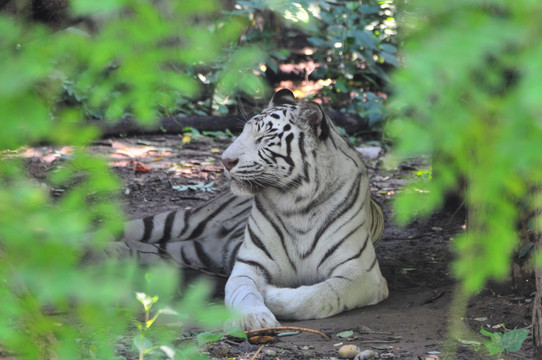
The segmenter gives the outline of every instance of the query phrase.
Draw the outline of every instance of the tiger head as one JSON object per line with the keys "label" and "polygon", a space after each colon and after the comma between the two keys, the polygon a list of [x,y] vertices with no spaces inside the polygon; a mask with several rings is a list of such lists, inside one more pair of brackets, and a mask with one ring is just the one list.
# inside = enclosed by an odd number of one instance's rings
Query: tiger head
{"label": "tiger head", "polygon": [[267,188],[274,188],[284,192],[301,186],[304,182],[308,182],[315,168],[307,158],[314,158],[314,154],[320,143],[326,140],[330,132],[330,125],[326,116],[318,104],[311,102],[296,104],[294,95],[290,90],[282,89],[274,94],[267,108],[250,119],[245,125],[241,135],[223,152],[222,161],[227,176],[231,181],[231,188],[233,193],[237,195],[253,195]]}

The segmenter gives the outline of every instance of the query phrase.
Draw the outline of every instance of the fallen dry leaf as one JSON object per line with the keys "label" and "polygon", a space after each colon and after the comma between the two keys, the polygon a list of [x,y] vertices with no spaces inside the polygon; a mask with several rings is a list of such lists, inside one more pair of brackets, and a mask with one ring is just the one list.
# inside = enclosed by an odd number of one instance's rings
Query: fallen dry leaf
{"label": "fallen dry leaf", "polygon": [[249,338],[249,340],[251,343],[258,344],[266,344],[273,343],[277,341],[273,336],[263,335],[259,336],[254,336]]}
{"label": "fallen dry leaf", "polygon": [[144,164],[140,162],[136,161],[132,161],[134,173],[148,173],[152,171],[152,169],[148,167]]}

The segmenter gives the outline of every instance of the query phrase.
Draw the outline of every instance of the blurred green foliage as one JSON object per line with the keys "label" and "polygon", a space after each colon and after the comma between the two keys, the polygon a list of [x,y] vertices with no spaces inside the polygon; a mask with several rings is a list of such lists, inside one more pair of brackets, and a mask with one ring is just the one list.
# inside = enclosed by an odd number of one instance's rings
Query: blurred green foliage
{"label": "blurred green foliage", "polygon": [[[220,17],[218,2],[189,0],[152,2],[137,0],[72,0],[70,9],[77,15],[90,16],[99,24],[96,30],[88,31],[78,26],[54,32],[44,26],[4,13],[0,14],[0,157],[0,343],[3,351],[13,353],[20,359],[54,358],[63,359],[108,359],[122,356],[114,350],[126,338],[138,336],[134,323],[140,310],[134,296],[136,291],[158,296],[177,312],[176,322],[200,324],[205,327],[218,326],[225,317],[224,309],[207,306],[208,287],[202,284],[189,288],[180,301],[169,304],[179,286],[178,270],[166,267],[142,271],[133,261],[93,263],[83,259],[89,250],[99,252],[123,226],[122,210],[114,200],[120,189],[105,160],[88,155],[84,147],[98,136],[98,131],[87,121],[88,109],[98,109],[106,118],[116,119],[125,113],[146,122],[151,121],[161,109],[174,107],[178,96],[189,98],[200,91],[189,70],[209,63],[221,56],[223,47],[230,47],[237,39],[243,23],[233,18],[226,20]],[[28,176],[22,156],[25,146],[43,142],[74,145],[74,151],[41,183]],[[258,51],[237,49],[232,56],[243,57],[244,62],[225,67],[219,79],[225,91],[238,92],[237,83],[246,91],[263,92],[260,81],[243,67],[259,57]],[[169,346],[178,337],[181,327],[172,328],[156,325],[145,335],[149,339],[159,339],[160,345]],[[180,360],[199,356],[195,347],[181,347],[174,356]],[[79,101],[61,101],[68,88]],[[51,188],[64,189],[61,197],[51,196]],[[233,75],[243,72],[242,82]]]}
{"label": "blurred green foliage", "polygon": [[[90,26],[76,26],[63,31],[67,33],[61,44],[49,44],[63,54],[61,46],[69,46],[73,54],[68,58],[57,56],[58,66],[64,66],[64,70],[53,75],[61,84],[59,97],[55,95],[58,110],[75,105],[89,118],[112,120],[136,115],[143,120],[152,119],[159,115],[226,113],[232,111],[238,101],[266,99],[265,76],[272,82],[281,64],[301,61],[300,55],[304,47],[311,46],[317,51],[308,57],[318,65],[311,79],[332,79],[332,84],[323,88],[319,96],[334,108],[366,118],[370,125],[380,125],[385,118],[383,107],[388,79],[387,72],[397,65],[395,37],[395,6],[392,0],[349,1],[305,0],[290,2],[279,0],[240,0],[233,3],[233,9],[220,12],[215,1],[191,2],[162,1],[157,4],[139,4],[138,11],[127,14],[121,3],[103,1],[75,3],[70,9],[75,16],[92,14]],[[47,72],[47,65],[39,62],[42,53],[33,49],[35,60],[30,63],[44,65],[43,71]],[[96,40],[102,45],[93,48],[96,53],[89,54],[87,42]],[[146,99],[137,98],[136,85],[149,94]],[[199,7],[207,12],[205,17],[190,16]],[[163,40],[158,45],[153,41],[157,36]],[[161,82],[153,81],[154,75],[159,75]],[[73,45],[65,45],[69,37]],[[145,26],[133,25],[134,20]],[[107,23],[107,29],[102,29],[102,23]],[[74,67],[73,57],[79,59]],[[14,33],[14,41],[20,37]]]}
{"label": "blurred green foliage", "polygon": [[[404,33],[405,46],[402,52],[406,66],[393,74],[394,87],[393,104],[395,121],[390,124],[389,131],[397,139],[396,154],[402,156],[433,153],[433,175],[431,181],[421,181],[402,193],[395,205],[399,220],[404,223],[417,216],[427,214],[442,204],[446,191],[455,191],[463,179],[466,183],[465,200],[469,213],[467,226],[469,230],[453,240],[458,256],[453,265],[454,273],[461,281],[467,293],[471,294],[481,288],[488,279],[503,279],[508,275],[513,251],[518,249],[517,223],[520,210],[519,201],[525,202],[527,211],[542,207],[542,82],[540,26],[542,15],[542,3],[534,1],[447,1],[415,0],[406,5],[400,26]],[[541,218],[537,220],[537,230],[542,230]]]}

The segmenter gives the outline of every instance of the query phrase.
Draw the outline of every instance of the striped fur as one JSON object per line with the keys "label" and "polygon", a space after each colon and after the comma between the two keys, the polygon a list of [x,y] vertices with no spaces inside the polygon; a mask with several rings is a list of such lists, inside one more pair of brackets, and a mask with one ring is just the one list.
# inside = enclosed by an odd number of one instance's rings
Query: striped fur
{"label": "striped fur", "polygon": [[126,223],[123,249],[138,255],[144,261],[159,257],[167,257],[182,265],[230,275],[226,285],[225,304],[240,314],[233,324],[249,329],[279,325],[276,319],[306,319],[327,317],[346,310],[377,303],[388,296],[387,284],[380,272],[374,249],[381,239],[383,230],[383,212],[370,195],[367,171],[358,153],[340,134],[316,103],[295,104],[293,94],[288,90],[281,90],[275,94],[268,108],[248,121],[242,133],[223,154],[222,159],[231,183],[231,190],[201,207],[191,210],[166,213]]}

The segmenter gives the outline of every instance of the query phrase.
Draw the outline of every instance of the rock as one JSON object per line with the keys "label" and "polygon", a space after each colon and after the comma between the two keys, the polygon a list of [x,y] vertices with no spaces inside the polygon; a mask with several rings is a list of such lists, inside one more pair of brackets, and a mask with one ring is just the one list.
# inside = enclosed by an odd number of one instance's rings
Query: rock
{"label": "rock", "polygon": [[339,357],[345,359],[353,359],[361,352],[359,348],[357,346],[353,345],[344,345],[339,348],[338,354],[339,352]]}
{"label": "rock", "polygon": [[364,147],[359,147],[355,149],[361,154],[363,158],[370,161],[373,160],[377,159],[380,154],[382,150],[382,148],[378,146],[368,146]]}
{"label": "rock", "polygon": [[364,350],[357,355],[354,360],[364,360],[377,358],[378,354],[375,351],[371,350]]}

